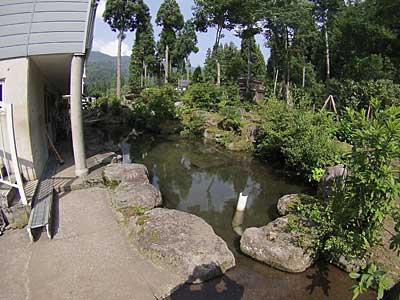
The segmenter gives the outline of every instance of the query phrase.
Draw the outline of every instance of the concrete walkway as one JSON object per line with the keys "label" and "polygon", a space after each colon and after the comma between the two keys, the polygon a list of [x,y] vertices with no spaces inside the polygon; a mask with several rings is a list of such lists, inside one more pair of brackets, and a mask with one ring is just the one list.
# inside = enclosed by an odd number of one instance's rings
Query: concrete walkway
{"label": "concrete walkway", "polygon": [[94,189],[74,191],[64,195],[55,203],[56,213],[55,235],[53,240],[48,240],[46,235],[42,234],[38,241],[32,244],[29,241],[26,230],[8,232],[0,238],[0,299],[14,300],[27,299],[133,299],[141,300],[160,299],[173,289],[179,284],[179,279],[174,277],[165,270],[154,265],[141,257],[129,243],[124,228],[118,225],[108,203],[109,191],[95,188]]}

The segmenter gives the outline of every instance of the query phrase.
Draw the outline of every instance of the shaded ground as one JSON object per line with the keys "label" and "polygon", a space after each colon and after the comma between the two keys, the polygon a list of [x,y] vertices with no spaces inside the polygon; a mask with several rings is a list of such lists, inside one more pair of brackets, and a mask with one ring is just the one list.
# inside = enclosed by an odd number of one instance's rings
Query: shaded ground
{"label": "shaded ground", "polygon": [[1,269],[0,292],[0,299],[18,300],[23,299],[136,299],[140,300],[153,299],[160,297],[176,286],[179,282],[165,271],[144,260],[129,244],[124,230],[118,225],[111,210],[108,205],[108,191],[99,189],[74,191],[61,197],[55,204],[55,213],[57,221],[55,225],[55,235],[52,241],[48,240],[45,234],[42,234],[37,242],[31,244],[25,230],[7,232],[4,236],[0,237],[0,263]]}

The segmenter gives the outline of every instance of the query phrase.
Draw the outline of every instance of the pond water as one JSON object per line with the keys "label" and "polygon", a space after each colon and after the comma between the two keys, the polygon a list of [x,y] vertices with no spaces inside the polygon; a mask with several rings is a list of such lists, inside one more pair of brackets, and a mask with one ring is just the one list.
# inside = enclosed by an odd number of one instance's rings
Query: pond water
{"label": "pond water", "polygon": [[[176,209],[194,214],[202,218],[214,228],[215,232],[225,240],[236,258],[236,267],[223,276],[200,285],[186,285],[177,290],[169,299],[191,299],[198,300],[228,299],[232,300],[247,299],[251,300],[264,299],[351,299],[352,294],[349,290],[353,284],[347,274],[334,267],[323,262],[301,274],[290,274],[273,269],[242,254],[239,249],[240,236],[232,229],[232,220],[240,192],[249,196],[242,228],[263,226],[277,217],[276,204],[278,199],[285,194],[303,192],[310,192],[306,187],[282,176],[276,171],[249,155],[242,153],[232,153],[213,145],[173,138],[158,140],[151,138],[132,141],[129,146],[130,159],[135,162],[144,163],[150,171],[152,183],[161,190],[165,207]],[[370,295],[359,299],[373,299]]]}

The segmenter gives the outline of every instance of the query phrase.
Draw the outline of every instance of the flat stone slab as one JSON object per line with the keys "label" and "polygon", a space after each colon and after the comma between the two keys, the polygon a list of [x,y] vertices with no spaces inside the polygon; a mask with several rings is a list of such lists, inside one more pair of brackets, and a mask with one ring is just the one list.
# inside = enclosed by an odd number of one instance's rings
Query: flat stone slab
{"label": "flat stone slab", "polygon": [[112,201],[114,208],[124,213],[125,211],[125,216],[129,217],[138,213],[142,210],[147,210],[152,209],[156,207],[161,206],[162,202],[161,192],[155,187],[148,183],[140,184],[136,185],[131,183],[122,182],[118,187],[113,193],[112,197]]}
{"label": "flat stone slab", "polygon": [[280,270],[292,273],[299,273],[304,271],[313,265],[317,256],[313,248],[313,239],[310,235],[301,233],[293,233],[287,232],[289,218],[286,216],[277,219],[265,226],[260,228],[250,228],[246,229],[242,236],[240,243],[240,247],[242,252],[257,260]]}
{"label": "flat stone slab", "polygon": [[105,180],[110,183],[118,183],[125,182],[135,184],[142,184],[149,183],[148,175],[148,171],[145,165],[139,164],[110,164],[104,169],[103,174]]}
{"label": "flat stone slab", "polygon": [[147,212],[143,216],[131,217],[129,225],[131,230],[134,243],[139,251],[151,259],[151,260],[169,268],[171,272],[175,273],[188,282],[193,283],[203,282],[218,276],[235,266],[235,258],[223,240],[217,236],[211,226],[202,219],[194,215],[180,211],[161,208],[156,208]]}

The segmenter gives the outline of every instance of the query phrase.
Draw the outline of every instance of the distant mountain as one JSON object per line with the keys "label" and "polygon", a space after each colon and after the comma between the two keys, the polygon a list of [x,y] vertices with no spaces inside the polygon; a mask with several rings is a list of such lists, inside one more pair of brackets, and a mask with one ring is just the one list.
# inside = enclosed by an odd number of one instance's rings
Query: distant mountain
{"label": "distant mountain", "polygon": [[[92,51],[87,62],[86,69],[86,84],[90,90],[99,90],[103,91],[115,86],[116,68],[116,57],[110,56],[106,54],[96,51]],[[128,73],[130,57],[128,56],[121,56],[121,69],[123,78],[128,76]]]}

